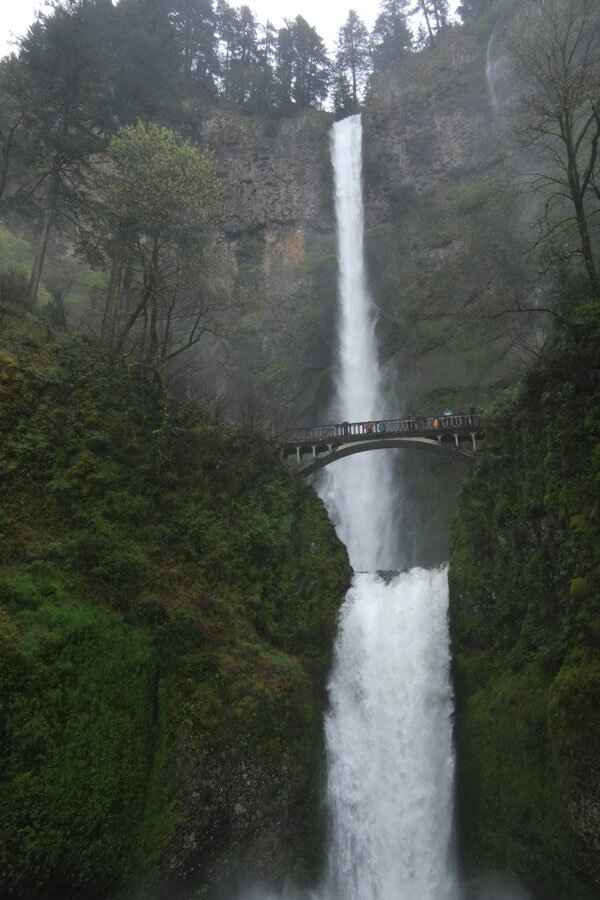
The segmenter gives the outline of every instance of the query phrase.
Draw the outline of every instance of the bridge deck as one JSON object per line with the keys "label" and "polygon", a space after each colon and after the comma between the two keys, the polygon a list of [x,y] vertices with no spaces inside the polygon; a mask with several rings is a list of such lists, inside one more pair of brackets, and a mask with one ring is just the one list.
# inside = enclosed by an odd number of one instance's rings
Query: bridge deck
{"label": "bridge deck", "polygon": [[399,419],[378,420],[356,423],[347,422],[333,425],[294,428],[283,431],[278,434],[279,441],[285,446],[311,445],[315,443],[346,443],[354,441],[363,441],[369,438],[382,438],[400,435],[428,436],[437,438],[445,433],[463,433],[468,434],[481,429],[480,415],[460,415],[429,417],[416,416]]}
{"label": "bridge deck", "polygon": [[428,417],[417,416],[398,419],[377,420],[355,423],[345,422],[340,424],[288,429],[278,434],[285,458],[303,474],[309,474],[337,459],[368,450],[411,447],[439,451],[448,451],[472,458],[477,448],[476,439],[482,436],[483,431],[479,415],[474,414]]}

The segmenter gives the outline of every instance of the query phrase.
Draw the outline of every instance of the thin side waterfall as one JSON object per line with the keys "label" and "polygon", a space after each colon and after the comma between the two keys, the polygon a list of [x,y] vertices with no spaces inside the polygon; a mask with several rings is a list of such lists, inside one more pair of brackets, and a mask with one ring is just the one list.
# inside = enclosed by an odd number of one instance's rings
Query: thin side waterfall
{"label": "thin side waterfall", "polygon": [[494,63],[492,55],[492,47],[497,28],[494,28],[489,40],[486,53],[486,78],[490,100],[493,112],[496,116],[499,111],[499,102],[494,81]]}
{"label": "thin side waterfall", "polygon": [[500,119],[506,111],[513,107],[516,96],[516,85],[511,75],[511,69],[508,51],[506,46],[507,28],[506,24],[499,21],[495,26],[488,42],[486,54],[486,79],[491,108],[496,118]]}
{"label": "thin side waterfall", "polygon": [[[343,608],[329,688],[330,710],[326,720],[328,767],[327,799],[332,818],[328,870],[323,900],[447,900],[454,895],[450,859],[453,768],[447,615],[447,582],[445,570],[428,571],[417,569],[385,579],[375,570],[398,568],[399,550],[390,452],[376,451],[338,461],[330,470],[322,491],[357,574]],[[339,267],[339,367],[335,413],[338,421],[377,420],[385,408],[375,333],[376,315],[365,281],[361,168],[362,127],[359,115],[335,124],[332,137],[332,154],[335,177]]]}

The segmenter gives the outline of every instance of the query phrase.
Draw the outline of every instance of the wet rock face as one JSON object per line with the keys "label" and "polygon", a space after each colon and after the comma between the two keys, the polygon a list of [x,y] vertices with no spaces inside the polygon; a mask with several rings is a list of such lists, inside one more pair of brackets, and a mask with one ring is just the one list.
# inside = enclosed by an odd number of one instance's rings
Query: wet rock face
{"label": "wet rock face", "polygon": [[[442,388],[455,405],[472,400],[478,387],[503,380],[518,362],[509,350],[510,340],[495,333],[477,339],[477,356],[455,340],[469,316],[480,324],[488,307],[500,304],[509,286],[520,277],[521,252],[511,252],[517,214],[508,201],[497,204],[507,150],[493,120],[485,78],[485,48],[459,35],[433,53],[411,57],[404,72],[374,81],[363,115],[366,238],[371,290],[382,315],[381,351],[391,385],[413,383],[413,404],[423,404],[427,395]],[[224,228],[226,289],[241,302],[227,355],[216,348],[203,359],[202,371],[231,399],[250,394],[268,398],[290,422],[313,422],[328,409],[331,391],[336,305],[336,253],[329,138],[332,115],[311,110],[300,116],[275,121],[219,112],[203,124],[203,140],[217,150],[229,188]],[[398,387],[403,404],[412,400]]]}
{"label": "wet rock face", "polygon": [[253,877],[284,876],[285,864],[280,873],[274,865],[275,860],[287,860],[291,846],[299,843],[298,823],[295,819],[296,808],[290,805],[289,799],[297,790],[292,761],[283,759],[274,778],[273,769],[259,759],[233,749],[201,757],[192,752],[184,754],[179,761],[179,774],[187,789],[182,812],[186,820],[184,837],[178,836],[168,860],[168,873],[174,883],[223,883],[233,878],[239,867]]}
{"label": "wet rock face", "polygon": [[207,121],[203,130],[203,138],[215,148],[226,164],[224,174],[230,191],[224,226],[225,233],[232,238],[241,234],[280,225],[294,227],[301,223],[317,231],[331,229],[331,213],[323,183],[328,176],[327,137],[330,115],[313,111],[300,117],[271,122],[220,114]]}
{"label": "wet rock face", "polygon": [[394,186],[408,181],[419,192],[431,192],[467,177],[485,173],[497,152],[485,83],[480,81],[482,61],[479,47],[458,40],[446,49],[445,58],[415,60],[410,72],[399,78],[381,77],[374,82],[365,117],[367,139],[365,149],[365,165],[370,177],[368,200],[370,213],[374,221],[393,217]]}

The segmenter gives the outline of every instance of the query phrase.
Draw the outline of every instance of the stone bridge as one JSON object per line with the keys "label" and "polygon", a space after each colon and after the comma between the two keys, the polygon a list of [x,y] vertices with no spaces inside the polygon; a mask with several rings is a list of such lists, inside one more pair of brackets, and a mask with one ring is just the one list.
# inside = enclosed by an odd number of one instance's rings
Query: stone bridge
{"label": "stone bridge", "polygon": [[396,448],[429,450],[433,452],[457,455],[471,460],[478,449],[478,441],[485,435],[480,415],[471,414],[430,417],[417,416],[399,419],[375,420],[356,423],[345,422],[340,424],[291,429],[278,433],[277,437],[282,446],[283,455],[289,466],[302,475],[309,475],[339,459],[367,451]]}

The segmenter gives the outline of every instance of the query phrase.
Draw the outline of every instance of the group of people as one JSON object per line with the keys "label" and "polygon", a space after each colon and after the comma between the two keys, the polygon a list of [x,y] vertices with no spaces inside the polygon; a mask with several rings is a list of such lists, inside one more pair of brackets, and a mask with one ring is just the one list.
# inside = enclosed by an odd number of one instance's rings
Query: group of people
{"label": "group of people", "polygon": [[[469,425],[474,424],[474,418],[478,412],[475,406],[471,405],[468,410],[461,408],[456,412],[447,407],[441,414],[433,418],[433,428],[437,429],[454,425]],[[410,412],[406,418],[409,424],[409,429],[414,431],[419,430],[427,430],[432,420],[428,417],[418,417],[415,412]],[[360,427],[363,434],[385,433],[387,429],[386,422],[363,422]],[[344,434],[349,434],[349,423],[343,423]]]}
{"label": "group of people", "polygon": [[[434,430],[450,425],[467,425],[474,424],[474,418],[477,414],[477,408],[472,404],[467,412],[462,408],[455,412],[447,407],[439,416],[434,418],[433,423]],[[457,423],[456,419],[460,420]]]}
{"label": "group of people", "polygon": [[384,433],[386,430],[386,424],[383,422],[378,423],[374,422],[367,422],[362,424],[363,433],[367,434],[380,433]]}

